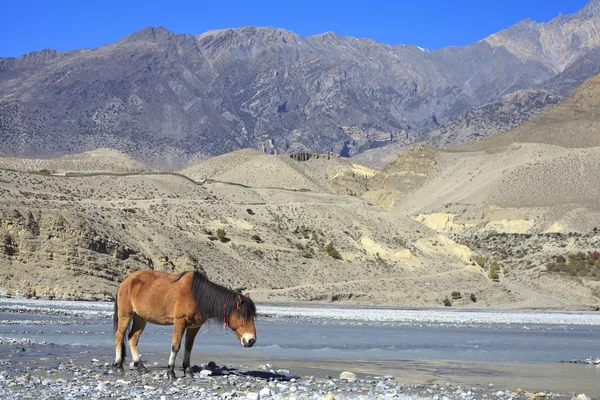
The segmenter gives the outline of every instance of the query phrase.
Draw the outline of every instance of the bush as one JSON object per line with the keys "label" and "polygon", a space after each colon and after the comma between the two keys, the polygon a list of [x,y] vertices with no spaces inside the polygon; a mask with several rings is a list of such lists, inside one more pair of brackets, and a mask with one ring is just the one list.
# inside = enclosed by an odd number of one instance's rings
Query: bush
{"label": "bush", "polygon": [[485,257],[481,256],[476,256],[474,260],[479,266],[484,267],[487,261],[487,259]]}
{"label": "bush", "polygon": [[249,208],[246,210],[249,215],[253,215],[255,214],[253,210]]}
{"label": "bush", "polygon": [[255,234],[251,236],[251,239],[256,242],[259,243],[263,242],[262,241],[261,237],[257,234]]}
{"label": "bush", "polygon": [[225,229],[221,228],[218,228],[216,232],[216,236],[221,242],[225,242],[229,240],[226,236],[227,234]]}
{"label": "bush", "polygon": [[573,254],[567,254],[566,257],[562,255],[555,257],[556,262],[548,262],[546,265],[548,272],[562,273],[566,273],[572,276],[582,276],[597,277],[600,273],[600,252],[596,251],[587,253],[581,252]]}
{"label": "bush", "polygon": [[340,260],[342,259],[342,257],[338,250],[336,249],[335,248],[331,242],[324,247],[324,252],[330,256],[335,259]]}
{"label": "bush", "polygon": [[489,277],[493,280],[498,280],[499,278],[498,272],[500,269],[500,264],[496,262],[492,262],[490,266]]}
{"label": "bush", "polygon": [[470,296],[470,300],[473,302],[477,302],[476,295],[473,293],[471,293]]}
{"label": "bush", "polygon": [[458,291],[455,291],[451,293],[452,299],[457,300],[457,299],[461,299],[462,298],[462,294]]}
{"label": "bush", "polygon": [[444,306],[449,307],[453,306],[452,305],[451,301],[446,297],[443,301]]}

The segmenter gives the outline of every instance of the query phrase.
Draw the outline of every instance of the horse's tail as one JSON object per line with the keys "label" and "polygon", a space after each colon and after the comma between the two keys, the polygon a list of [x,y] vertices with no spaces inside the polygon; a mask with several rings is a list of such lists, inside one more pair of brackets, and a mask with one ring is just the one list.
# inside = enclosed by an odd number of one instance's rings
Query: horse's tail
{"label": "horse's tail", "polygon": [[[118,310],[118,290],[117,288],[117,293],[115,297],[114,305],[113,322],[113,326],[114,334],[116,335],[119,323]],[[121,343],[121,349],[122,359],[124,360],[126,356],[125,335],[123,335],[123,339]]]}

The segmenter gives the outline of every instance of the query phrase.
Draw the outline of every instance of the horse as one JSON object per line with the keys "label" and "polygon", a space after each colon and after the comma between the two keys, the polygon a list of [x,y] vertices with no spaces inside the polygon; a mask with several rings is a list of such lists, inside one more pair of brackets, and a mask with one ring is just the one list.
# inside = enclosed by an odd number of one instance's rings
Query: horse
{"label": "horse", "polygon": [[184,357],[182,365],[185,376],[194,376],[190,366],[190,355],[196,335],[204,323],[210,320],[222,320],[225,328],[229,327],[233,331],[244,347],[252,347],[256,342],[256,332],[254,324],[256,313],[255,305],[247,293],[242,295],[235,291],[210,281],[205,274],[195,271],[189,271],[177,274],[147,270],[140,270],[131,274],[119,285],[114,304],[114,313],[113,317],[116,353],[114,366],[122,371],[125,355],[125,336],[129,327],[128,339],[135,368],[142,373],[147,371],[140,358],[138,347],[139,338],[148,322],[160,325],[174,325],[171,350],[167,371],[169,379],[175,379],[174,367],[177,354],[185,331],[186,336]]}

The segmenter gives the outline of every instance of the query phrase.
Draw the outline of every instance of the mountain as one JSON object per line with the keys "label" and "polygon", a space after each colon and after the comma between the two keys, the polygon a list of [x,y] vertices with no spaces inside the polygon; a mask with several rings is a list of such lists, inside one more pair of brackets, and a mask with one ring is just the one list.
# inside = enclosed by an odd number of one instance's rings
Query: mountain
{"label": "mountain", "polygon": [[592,1],[584,8],[575,14],[557,17],[548,23],[537,24],[529,19],[482,40],[494,47],[506,50],[526,63],[531,62],[539,63],[555,72],[555,76],[548,80],[537,81],[527,89],[513,91],[482,106],[470,109],[436,127],[412,135],[398,136],[394,142],[383,147],[356,155],[357,161],[380,167],[392,162],[398,154],[404,151],[413,144],[422,143],[436,147],[445,148],[464,143],[474,142],[513,128],[537,115],[544,107],[560,102],[588,78],[600,72],[600,49],[598,45],[600,38],[598,33],[600,2]]}
{"label": "mountain", "polygon": [[565,97],[575,87],[598,70],[599,37],[599,0],[593,0],[576,14],[558,17],[546,24],[525,21],[469,46],[427,50],[412,46],[391,46],[370,40],[339,36],[331,32],[305,38],[283,29],[249,27],[211,31],[198,35],[178,35],[161,28],[146,28],[108,46],[60,53],[48,49],[16,58],[0,58],[0,151],[6,155],[48,157],[109,146],[157,166],[170,167],[247,147],[278,153],[303,151],[350,155],[431,130],[475,108],[504,99],[506,95],[528,89],[550,93],[514,107],[512,121],[531,117],[546,102],[551,103]]}

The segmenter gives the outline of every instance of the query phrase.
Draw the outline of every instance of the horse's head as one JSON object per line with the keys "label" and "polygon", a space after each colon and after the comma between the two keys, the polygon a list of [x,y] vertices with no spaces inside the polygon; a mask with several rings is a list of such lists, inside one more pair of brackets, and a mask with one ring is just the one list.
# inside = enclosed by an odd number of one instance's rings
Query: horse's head
{"label": "horse's head", "polygon": [[248,293],[244,295],[238,294],[236,298],[236,305],[229,316],[229,326],[236,335],[244,347],[252,347],[256,341],[256,331],[254,323],[254,319],[256,314],[256,308]]}

